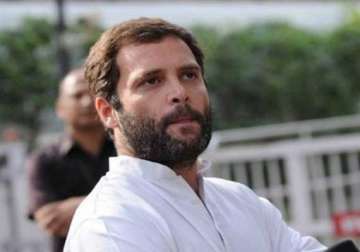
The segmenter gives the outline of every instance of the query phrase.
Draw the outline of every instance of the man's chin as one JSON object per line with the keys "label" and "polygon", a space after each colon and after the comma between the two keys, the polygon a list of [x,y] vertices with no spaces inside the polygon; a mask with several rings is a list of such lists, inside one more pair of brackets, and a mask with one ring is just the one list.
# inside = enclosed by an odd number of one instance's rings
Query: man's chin
{"label": "man's chin", "polygon": [[178,133],[168,134],[171,138],[177,141],[188,145],[190,144],[190,145],[195,143],[199,141],[200,135],[201,134],[193,132],[195,133],[189,134],[190,133],[184,134]]}
{"label": "man's chin", "polygon": [[95,121],[84,121],[76,123],[75,127],[80,130],[89,130],[101,128],[104,126],[97,120]]}
{"label": "man's chin", "polygon": [[167,128],[166,133],[175,138],[182,139],[191,138],[195,138],[199,136],[200,134],[201,128],[198,122],[192,121],[193,122],[178,123],[170,124]]}

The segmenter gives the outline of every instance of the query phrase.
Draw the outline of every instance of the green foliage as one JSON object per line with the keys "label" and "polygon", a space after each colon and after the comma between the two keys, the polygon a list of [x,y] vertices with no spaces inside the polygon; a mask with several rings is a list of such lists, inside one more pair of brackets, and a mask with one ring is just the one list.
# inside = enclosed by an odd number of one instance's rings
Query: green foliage
{"label": "green foliage", "polygon": [[337,64],[338,68],[346,77],[349,81],[349,88],[354,98],[359,102],[360,88],[360,13],[354,13],[351,17],[344,25],[340,27],[334,32],[329,36],[329,46],[331,49],[331,55],[335,60]]}
{"label": "green foliage", "polygon": [[71,57],[71,65],[76,66],[82,65],[85,58],[86,58],[91,47],[97,40],[100,36],[104,29],[95,22],[88,18],[81,18],[74,24],[68,28],[66,36],[67,38],[67,48]]}
{"label": "green foliage", "polygon": [[[0,124],[17,124],[22,126],[28,130],[31,140],[35,137],[41,124],[40,119],[42,111],[53,107],[56,96],[58,83],[57,75],[58,71],[58,65],[56,57],[55,38],[55,26],[46,19],[26,18],[19,27],[10,30],[0,31],[0,84],[1,88],[0,97]],[[102,29],[95,24],[83,19],[68,27],[68,31],[65,35],[65,44],[68,49],[70,57],[70,66],[76,66],[81,65],[90,47],[100,34]]]}
{"label": "green foliage", "polygon": [[17,123],[32,130],[36,130],[39,126],[39,121],[37,117],[42,109],[50,104],[52,100],[51,90],[55,88],[54,77],[54,51],[52,43],[53,28],[45,19],[25,19],[23,23],[19,29],[0,32],[0,83],[1,87],[0,100],[0,120],[2,123],[7,122]]}
{"label": "green foliage", "polygon": [[[347,22],[329,34],[309,32],[283,23],[273,23],[257,24],[223,34],[212,28],[197,25],[193,30],[206,54],[206,77],[215,114],[215,128],[224,128],[248,126],[341,115],[359,112],[360,82],[360,15],[354,14]],[[43,110],[53,106],[58,82],[56,78],[57,68],[54,37],[54,25],[43,19],[26,19],[18,28],[0,32],[0,123],[17,123],[36,133],[40,125],[40,115]],[[65,38],[65,44],[68,48],[72,67],[80,65],[87,54],[90,47],[98,37],[102,30],[97,24],[85,19],[69,26]]]}
{"label": "green foliage", "polygon": [[[344,38],[336,36],[337,40],[327,34],[317,34],[280,23],[253,24],[245,29],[235,30],[217,39],[217,45],[211,54],[211,60],[207,62],[207,79],[212,98],[213,108],[215,112],[215,128],[226,128],[257,125],[326,117],[355,113],[359,94],[354,92],[355,86],[359,89],[354,80],[359,80],[360,76],[359,66],[360,58],[353,56],[360,47],[357,43],[360,37],[358,33],[350,31],[347,36],[352,40],[345,43],[353,45],[349,51],[344,50]],[[339,30],[331,34],[337,34],[345,28]]]}

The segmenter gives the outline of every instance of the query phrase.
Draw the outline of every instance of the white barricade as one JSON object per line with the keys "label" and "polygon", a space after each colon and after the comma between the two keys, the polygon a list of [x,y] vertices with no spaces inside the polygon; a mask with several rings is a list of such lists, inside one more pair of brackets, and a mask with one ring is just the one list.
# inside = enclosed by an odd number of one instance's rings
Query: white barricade
{"label": "white barricade", "polygon": [[26,146],[22,143],[5,143],[0,145],[0,224],[0,252],[44,252],[48,251],[48,242],[35,224],[26,219],[26,214],[27,200],[26,175],[24,167],[26,156]]}
{"label": "white barricade", "polygon": [[346,134],[348,135],[329,136],[316,138],[296,139],[266,143],[248,144],[243,144],[236,146],[214,148],[205,154],[205,158],[212,160],[213,164],[212,175],[221,177],[241,182],[255,190],[258,194],[271,200],[282,212],[287,222],[301,232],[319,237],[326,243],[330,244],[336,241],[332,219],[334,213],[360,211],[360,134]]}

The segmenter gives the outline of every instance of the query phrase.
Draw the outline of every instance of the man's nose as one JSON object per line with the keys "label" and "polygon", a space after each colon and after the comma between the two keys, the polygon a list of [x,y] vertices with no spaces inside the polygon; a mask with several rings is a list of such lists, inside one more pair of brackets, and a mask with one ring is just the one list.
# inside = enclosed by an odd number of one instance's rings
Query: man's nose
{"label": "man's nose", "polygon": [[189,98],[187,89],[184,86],[177,78],[176,80],[174,80],[170,81],[169,100],[170,103],[184,103],[188,102]]}

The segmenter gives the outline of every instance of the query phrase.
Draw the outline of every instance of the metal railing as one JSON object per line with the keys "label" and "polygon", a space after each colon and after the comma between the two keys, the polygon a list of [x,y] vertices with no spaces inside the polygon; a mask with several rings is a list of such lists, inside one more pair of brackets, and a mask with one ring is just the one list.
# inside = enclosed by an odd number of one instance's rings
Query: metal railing
{"label": "metal railing", "polygon": [[215,148],[224,145],[236,144],[236,145],[248,143],[269,141],[285,139],[308,138],[313,138],[319,136],[330,135],[349,132],[360,132],[360,115],[353,115],[351,116],[344,116],[325,119],[316,119],[304,121],[275,124],[264,126],[217,131],[213,133],[212,145],[211,148]]}
{"label": "metal railing", "polygon": [[[329,245],[338,239],[334,234],[334,230],[331,218],[334,213],[347,211],[360,210],[360,133],[356,132],[360,124],[360,117],[347,118],[343,122],[339,118],[289,124],[278,126],[259,127],[252,129],[224,131],[216,133],[217,141],[204,156],[213,162],[213,167],[209,175],[216,176],[240,182],[249,186],[259,195],[267,198],[280,209],[286,221],[300,232],[316,236]],[[268,141],[269,140],[281,136],[278,140]],[[287,140],[282,137],[292,135]],[[326,131],[333,134],[321,134]],[[355,129],[351,134],[349,129]],[[318,137],[312,137],[317,134],[321,135]],[[292,136],[298,134],[297,139]],[[345,128],[346,135],[342,133]]]}

